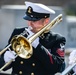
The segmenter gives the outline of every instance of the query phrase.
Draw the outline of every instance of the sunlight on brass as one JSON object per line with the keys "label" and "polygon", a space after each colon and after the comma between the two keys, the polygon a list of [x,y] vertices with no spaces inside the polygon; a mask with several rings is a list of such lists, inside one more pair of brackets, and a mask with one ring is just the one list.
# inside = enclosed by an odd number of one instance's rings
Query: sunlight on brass
{"label": "sunlight on brass", "polygon": [[33,53],[32,47],[28,40],[23,36],[21,35],[19,35],[11,40],[13,50],[17,53],[17,55],[21,57],[26,59],[30,58]]}
{"label": "sunlight on brass", "polygon": [[[44,26],[41,30],[29,38],[28,39],[21,35],[17,35],[13,37],[9,45],[0,52],[0,56],[1,55],[11,46],[14,51],[15,51],[16,55],[17,55],[22,58],[27,59],[31,57],[33,55],[33,51],[31,43],[38,37],[42,34],[46,33],[46,32],[50,31],[51,27],[52,28],[58,23],[62,21],[62,14],[59,15],[55,18],[48,24]],[[7,63],[1,68],[0,67],[0,72],[12,62],[14,60],[12,60]]]}

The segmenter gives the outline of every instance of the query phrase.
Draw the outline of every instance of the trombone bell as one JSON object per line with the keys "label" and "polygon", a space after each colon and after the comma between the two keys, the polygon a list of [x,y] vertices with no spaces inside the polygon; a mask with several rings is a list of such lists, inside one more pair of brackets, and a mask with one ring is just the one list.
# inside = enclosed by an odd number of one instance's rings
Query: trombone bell
{"label": "trombone bell", "polygon": [[21,35],[17,35],[19,36],[14,36],[11,41],[11,44],[12,48],[16,53],[16,54],[22,58],[27,59],[31,57],[33,53],[32,47],[28,40],[23,36]]}
{"label": "trombone bell", "polygon": [[[59,15],[54,19],[47,25],[44,27],[38,32],[32,36],[28,39],[21,35],[17,35],[13,37],[10,43],[12,44],[10,44],[4,49],[2,49],[4,50],[0,52],[0,55],[6,51],[11,45],[13,50],[14,50],[16,54],[22,58],[27,59],[31,57],[33,53],[33,50],[31,44],[38,36],[42,35],[42,33],[45,33],[49,31],[53,26],[62,21],[62,14]],[[0,70],[1,71],[13,61],[11,59],[11,61],[4,65]]]}

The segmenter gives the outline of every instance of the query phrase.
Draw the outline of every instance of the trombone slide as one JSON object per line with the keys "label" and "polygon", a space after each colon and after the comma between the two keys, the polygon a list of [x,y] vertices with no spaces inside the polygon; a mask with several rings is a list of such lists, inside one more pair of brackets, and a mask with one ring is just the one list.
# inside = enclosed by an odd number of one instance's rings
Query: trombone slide
{"label": "trombone slide", "polygon": [[0,52],[0,56],[1,55],[12,45],[10,44]]}
{"label": "trombone slide", "polygon": [[0,68],[0,72],[6,67],[12,63],[13,59],[11,60],[4,65],[4,66]]}
{"label": "trombone slide", "polygon": [[[38,32],[32,36],[28,39],[27,39],[24,37],[20,35],[19,37],[19,35],[14,37],[11,42],[13,43],[10,44],[4,49],[0,52],[0,55],[6,51],[11,45],[14,51],[15,51],[17,55],[23,58],[27,58],[26,59],[30,57],[31,57],[32,53],[33,53],[31,43],[39,36],[44,32],[47,30],[45,29],[49,29],[50,30],[53,26],[57,24],[57,23],[62,21],[62,14],[59,15],[54,19],[47,25],[44,27]],[[0,71],[1,71],[13,61],[12,59],[11,61],[7,63],[1,68],[0,67]],[[25,53],[29,52],[28,53],[28,54]],[[22,48],[22,49],[21,50],[21,48]]]}
{"label": "trombone slide", "polygon": [[64,70],[61,74],[61,75],[65,75],[69,73],[71,69],[72,70],[74,67],[75,65],[76,67],[76,63],[75,63],[71,65]]}

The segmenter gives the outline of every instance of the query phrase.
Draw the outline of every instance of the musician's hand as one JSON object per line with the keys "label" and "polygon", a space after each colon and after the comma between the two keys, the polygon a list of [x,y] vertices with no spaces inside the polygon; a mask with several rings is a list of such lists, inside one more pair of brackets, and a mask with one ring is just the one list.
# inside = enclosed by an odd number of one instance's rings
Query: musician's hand
{"label": "musician's hand", "polygon": [[6,51],[4,55],[4,59],[5,63],[6,63],[13,59],[14,62],[16,57],[15,55],[17,54],[13,51]]}
{"label": "musician's hand", "polygon": [[76,50],[74,50],[70,53],[69,60],[69,64],[71,64],[76,63]]}
{"label": "musician's hand", "polygon": [[[35,48],[38,46],[39,42],[39,37],[38,37],[32,42],[32,46]],[[28,29],[26,29],[29,34],[27,38],[31,37],[34,33]]]}
{"label": "musician's hand", "polygon": [[32,42],[32,46],[35,48],[38,46],[39,42],[39,37],[38,37]]}

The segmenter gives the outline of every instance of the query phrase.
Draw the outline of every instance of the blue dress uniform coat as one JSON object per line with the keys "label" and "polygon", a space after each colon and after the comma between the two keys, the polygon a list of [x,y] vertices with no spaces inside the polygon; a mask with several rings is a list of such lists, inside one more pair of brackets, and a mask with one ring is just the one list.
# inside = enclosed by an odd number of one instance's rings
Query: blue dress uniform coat
{"label": "blue dress uniform coat", "polygon": [[[53,75],[58,72],[62,72],[64,70],[64,66],[63,66],[65,62],[64,61],[64,46],[66,41],[64,37],[63,37],[58,34],[54,34],[51,32],[47,32],[49,33],[45,33],[43,38],[42,36],[38,38],[40,39],[39,42],[40,42],[36,49],[34,47],[33,50],[33,56],[32,54],[31,58],[27,59],[24,59],[20,57],[17,57],[14,62],[13,61],[9,67],[11,66],[12,68],[12,75]],[[9,40],[9,44],[13,36],[22,34],[22,35],[26,37],[30,34],[24,29],[26,28],[22,28],[18,29],[15,29],[12,34]]]}

